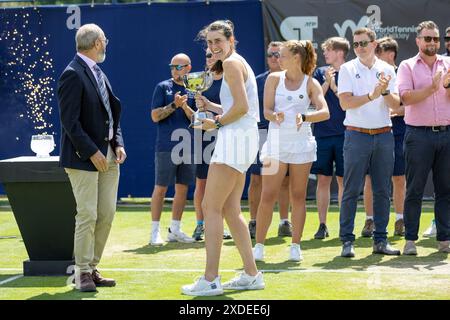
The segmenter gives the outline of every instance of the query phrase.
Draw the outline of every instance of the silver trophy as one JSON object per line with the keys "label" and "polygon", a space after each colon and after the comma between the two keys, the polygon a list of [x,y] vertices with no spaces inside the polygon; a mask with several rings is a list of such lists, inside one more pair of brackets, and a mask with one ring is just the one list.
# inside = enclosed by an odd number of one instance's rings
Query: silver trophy
{"label": "silver trophy", "polygon": [[[183,81],[184,85],[187,90],[196,94],[200,94],[210,88],[213,82],[213,75],[208,71],[204,71],[202,72],[196,72],[187,74],[183,76]],[[202,123],[200,119],[213,119],[214,117],[212,113],[208,111],[204,110],[198,110],[192,115],[190,127],[195,128],[201,128]]]}

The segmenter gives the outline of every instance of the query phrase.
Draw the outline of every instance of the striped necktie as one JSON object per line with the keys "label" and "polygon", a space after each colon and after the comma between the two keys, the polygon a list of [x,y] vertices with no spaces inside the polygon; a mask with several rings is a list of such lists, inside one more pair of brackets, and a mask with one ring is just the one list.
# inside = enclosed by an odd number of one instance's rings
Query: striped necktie
{"label": "striped necktie", "polygon": [[111,136],[113,125],[113,120],[109,99],[109,95],[106,86],[104,78],[103,73],[99,67],[97,66],[99,65],[94,65],[93,69],[96,73],[98,86],[101,94],[102,100],[104,104],[108,114],[109,118],[110,139],[112,138]]}

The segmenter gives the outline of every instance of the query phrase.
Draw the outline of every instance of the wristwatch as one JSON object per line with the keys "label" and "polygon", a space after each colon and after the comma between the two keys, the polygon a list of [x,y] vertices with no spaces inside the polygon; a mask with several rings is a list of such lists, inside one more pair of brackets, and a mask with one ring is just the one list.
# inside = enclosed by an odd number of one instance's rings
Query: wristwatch
{"label": "wristwatch", "polygon": [[216,128],[218,129],[224,126],[222,125],[224,124],[220,123],[220,122],[217,118],[215,121]]}
{"label": "wristwatch", "polygon": [[175,103],[173,101],[170,105],[171,108],[175,110],[177,109],[177,107]]}
{"label": "wristwatch", "polygon": [[302,122],[305,122],[306,120],[306,115],[305,114],[301,114]]}
{"label": "wristwatch", "polygon": [[388,89],[384,91],[380,94],[383,96],[386,96],[390,94],[390,90]]}

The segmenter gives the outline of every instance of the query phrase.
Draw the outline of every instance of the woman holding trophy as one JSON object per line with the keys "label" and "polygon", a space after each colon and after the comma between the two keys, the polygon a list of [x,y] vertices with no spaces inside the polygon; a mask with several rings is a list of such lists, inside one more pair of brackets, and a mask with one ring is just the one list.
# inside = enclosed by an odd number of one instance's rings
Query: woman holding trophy
{"label": "woman holding trophy", "polygon": [[[209,119],[201,119],[203,129],[208,130],[218,129],[217,141],[208,173],[205,195],[202,206],[205,217],[205,227],[206,266],[204,275],[192,284],[183,286],[182,293],[195,296],[207,296],[223,294],[223,289],[240,290],[248,290],[263,289],[265,286],[262,273],[258,272],[253,256],[250,235],[248,231],[246,222],[241,213],[240,202],[245,182],[245,172],[255,160],[258,149],[258,130],[259,112],[257,90],[255,76],[251,68],[243,57],[236,53],[235,49],[234,26],[230,21],[215,21],[202,30],[199,34],[201,38],[206,40],[208,47],[217,61],[211,70],[223,72],[223,77],[220,93],[221,106],[210,102],[206,104],[204,99],[197,99],[198,106],[212,111],[221,111],[215,120]],[[244,272],[222,285],[218,273],[223,231],[223,218],[225,218],[235,241],[244,265]]]}
{"label": "woman holding trophy", "polygon": [[[264,117],[270,121],[267,140],[263,146],[260,154],[260,159],[263,164],[262,175],[262,188],[261,199],[257,215],[256,244],[254,250],[254,259],[261,262],[264,258],[264,243],[272,218],[273,208],[287,170],[289,170],[290,182],[289,186],[292,209],[292,243],[290,249],[289,260],[299,262],[302,258],[300,243],[306,216],[306,192],[310,170],[313,163],[316,159],[316,142],[311,130],[310,123],[328,120],[329,112],[320,84],[311,76],[316,66],[316,54],[311,41],[300,41],[292,40],[284,43],[281,49],[279,61],[282,71],[271,73],[265,83],[264,96]],[[311,103],[315,106],[315,112],[306,113]]]}
{"label": "woman holding trophy", "polygon": [[[200,155],[201,159],[196,159],[196,182],[194,196],[194,203],[196,214],[197,224],[192,237],[197,241],[203,240],[204,232],[204,218],[203,211],[201,207],[205,192],[206,182],[210,160],[217,136],[217,130],[213,130],[207,131],[199,130],[201,133],[200,137],[201,141],[197,141],[198,134],[194,135],[197,142],[202,145],[201,154],[196,153],[196,157]],[[211,72],[212,74],[213,81],[210,87],[200,95],[196,95],[196,100],[204,100],[197,103],[203,106],[208,105],[209,101],[220,105],[220,90],[222,82],[223,74],[221,71],[213,72],[209,71],[214,65],[216,61],[213,57],[211,50],[208,48],[205,55],[207,72]],[[231,239],[231,235],[224,229],[223,239]],[[208,111],[202,108],[200,112]],[[221,109],[216,111],[222,113]]]}

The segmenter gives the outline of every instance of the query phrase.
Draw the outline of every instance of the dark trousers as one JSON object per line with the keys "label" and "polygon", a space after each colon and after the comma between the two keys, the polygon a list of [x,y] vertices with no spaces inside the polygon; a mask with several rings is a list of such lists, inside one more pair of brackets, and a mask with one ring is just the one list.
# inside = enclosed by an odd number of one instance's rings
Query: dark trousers
{"label": "dark trousers", "polygon": [[450,131],[434,132],[429,128],[423,128],[407,126],[404,141],[404,149],[406,165],[406,193],[404,209],[405,235],[405,239],[414,241],[418,239],[418,235],[420,220],[422,201],[424,190],[430,170],[432,171],[435,194],[435,217],[437,232],[437,241],[443,241],[450,240]]}
{"label": "dark trousers", "polygon": [[394,163],[394,138],[392,132],[373,135],[347,130],[345,133],[345,138],[343,151],[344,157],[344,175],[343,179],[344,187],[343,196],[340,211],[340,238],[342,242],[351,241],[355,241],[355,236],[353,233],[358,198],[363,188],[365,178],[368,168],[371,177],[373,193],[374,225],[375,225],[374,238],[375,243],[387,241],[387,226],[389,221],[390,207],[390,182],[393,171]]}

